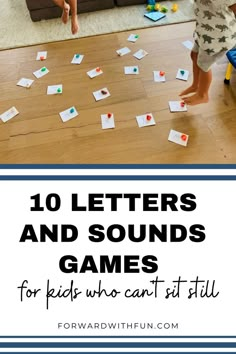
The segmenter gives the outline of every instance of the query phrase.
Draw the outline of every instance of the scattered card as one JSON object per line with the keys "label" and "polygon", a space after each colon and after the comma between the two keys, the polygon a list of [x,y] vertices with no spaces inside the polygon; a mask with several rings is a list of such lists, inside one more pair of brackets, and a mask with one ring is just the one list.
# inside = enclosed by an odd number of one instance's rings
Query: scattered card
{"label": "scattered card", "polygon": [[94,92],[93,93],[95,100],[98,101],[106,98],[110,96],[110,94],[107,88],[103,88],[99,90]]}
{"label": "scattered card", "polygon": [[36,59],[37,61],[41,60],[42,61],[47,59],[47,51],[41,51],[37,53]]}
{"label": "scattered card", "polygon": [[193,47],[193,42],[189,40],[187,40],[181,43],[188,49],[191,50]]}
{"label": "scattered card", "polygon": [[48,86],[47,91],[47,95],[63,94],[62,93],[63,89],[63,85],[61,84],[57,85],[54,85]]}
{"label": "scattered card", "polygon": [[81,64],[82,61],[84,57],[84,55],[80,54],[75,54],[71,62],[73,64]]}
{"label": "scattered card", "polygon": [[13,118],[17,115],[19,114],[19,113],[15,107],[10,108],[8,111],[7,111],[0,115],[0,118],[4,123]]}
{"label": "scattered card", "polygon": [[145,50],[142,49],[138,50],[135,54],[134,52],[133,56],[140,60],[146,56],[148,54]]}
{"label": "scattered card", "polygon": [[169,135],[168,140],[175,143],[186,147],[188,142],[189,135],[173,130],[170,130],[170,131]]}
{"label": "scattered card", "polygon": [[171,112],[186,112],[187,110],[187,105],[182,101],[169,101],[169,107]]}
{"label": "scattered card", "polygon": [[128,66],[124,67],[124,73],[127,75],[135,75],[139,74],[139,70],[138,66]]}
{"label": "scattered card", "polygon": [[102,74],[103,74],[103,72],[100,67],[98,67],[96,68],[91,70],[87,72],[87,75],[91,78],[93,78]]}
{"label": "scattered card", "polygon": [[154,81],[157,82],[165,82],[166,80],[165,76],[165,72],[163,71],[153,71],[154,77]]}
{"label": "scattered card", "polygon": [[127,47],[123,47],[125,48],[122,48],[116,51],[119,56],[122,56],[127,54],[131,52],[131,50]]}
{"label": "scattered card", "polygon": [[115,128],[114,116],[113,113],[109,113],[105,114],[102,114],[101,117],[102,129],[110,129]]}
{"label": "scattered card", "polygon": [[140,35],[134,34],[130,34],[130,35],[127,40],[131,42],[136,42],[138,40],[139,36]]}
{"label": "scattered card", "polygon": [[70,107],[70,108],[64,111],[59,113],[60,116],[63,122],[66,122],[73,118],[74,118],[79,115],[78,114],[78,113],[75,107]]}
{"label": "scattered card", "polygon": [[188,80],[189,72],[188,70],[182,69],[178,69],[177,76],[176,74],[176,79],[178,79],[186,81]]}
{"label": "scattered card", "polygon": [[38,70],[33,73],[36,78],[40,78],[49,73],[49,70],[45,67],[42,68]]}
{"label": "scattered card", "polygon": [[26,88],[30,88],[34,81],[34,80],[29,79],[25,78],[23,78],[19,80],[17,84],[17,86],[25,87]]}
{"label": "scattered card", "polygon": [[143,115],[137,116],[136,117],[136,118],[138,125],[140,128],[142,127],[154,125],[156,124],[153,116],[152,113],[148,113]]}

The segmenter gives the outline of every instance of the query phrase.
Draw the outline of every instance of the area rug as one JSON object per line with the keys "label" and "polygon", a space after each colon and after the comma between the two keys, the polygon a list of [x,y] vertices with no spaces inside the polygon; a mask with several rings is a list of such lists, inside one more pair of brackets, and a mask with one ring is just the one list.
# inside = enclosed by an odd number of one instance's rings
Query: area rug
{"label": "area rug", "polygon": [[191,21],[194,20],[193,5],[193,0],[177,0],[178,12],[171,12],[173,1],[160,1],[159,3],[165,5],[169,10],[164,19],[154,22],[144,17],[144,13],[146,12],[145,5],[139,5],[123,7],[116,7],[111,9],[81,14],[79,15],[80,27],[80,32],[75,37],[71,34],[69,25],[63,25],[60,19],[45,20],[37,22],[32,22],[27,8],[25,0],[1,0],[0,25],[0,50],[6,49],[51,42],[70,39],[110,33],[143,28]]}

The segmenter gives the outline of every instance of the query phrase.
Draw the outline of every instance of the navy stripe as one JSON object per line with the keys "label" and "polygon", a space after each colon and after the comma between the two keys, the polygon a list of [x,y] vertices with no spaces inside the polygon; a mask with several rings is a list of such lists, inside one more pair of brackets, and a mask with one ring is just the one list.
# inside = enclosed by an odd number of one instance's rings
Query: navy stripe
{"label": "navy stripe", "polygon": [[[132,352],[123,352],[125,351],[119,352],[100,352],[102,351],[96,352],[76,352],[74,351],[70,353],[77,354],[115,354],[135,354]],[[27,350],[27,354],[36,354],[34,353],[41,354],[58,354],[58,352],[47,352],[43,351],[43,352],[38,351],[36,352],[28,352]],[[212,354],[212,352],[195,351],[193,352],[184,352],[184,354]],[[174,351],[168,352],[170,351],[166,352],[153,352],[152,350],[151,354],[172,354],[181,353],[179,352],[172,352]],[[7,351],[9,352],[1,352],[1,354],[18,354],[23,352],[11,352]],[[224,354],[227,352],[223,351],[225,352],[217,352],[217,354]],[[138,352],[138,354],[147,354],[147,352]],[[235,351],[231,351],[228,353],[234,354],[236,353]],[[60,352],[60,354],[68,354],[68,352]]]}
{"label": "navy stripe", "polygon": [[64,338],[79,339],[90,338],[88,339],[97,338],[105,338],[114,339],[112,338],[135,339],[139,338],[146,339],[144,338],[150,339],[148,338],[157,339],[161,338],[164,339],[171,339],[175,338],[175,339],[179,338],[192,339],[198,338],[199,339],[206,339],[204,338],[213,339],[236,339],[236,336],[209,336],[205,335],[207,336],[0,336],[0,339],[16,339],[20,338],[25,339],[33,339],[31,338],[39,339],[49,339],[53,338],[57,339]]}
{"label": "navy stripe", "polygon": [[[123,352],[125,351],[119,352],[100,352],[102,351],[96,352],[76,352],[74,351],[70,353],[77,354],[115,354],[135,354],[131,352]],[[195,351],[193,352],[184,352],[184,354],[212,354],[212,352]],[[34,353],[41,354],[58,354],[58,352],[47,352],[43,351],[43,352],[38,351],[36,352],[27,352],[27,354],[36,354]],[[178,353],[179,354],[181,352],[172,352],[174,351],[168,352],[170,351],[166,352],[153,352],[152,350],[151,354],[174,354]],[[7,351],[9,352],[1,352],[1,354],[18,354],[23,352],[11,352]],[[223,351],[225,352],[217,352],[217,354],[224,354],[227,352]],[[138,352],[138,354],[147,354],[147,352]],[[236,353],[235,351],[231,351],[228,353],[234,354]],[[60,352],[60,354],[68,354],[68,352]]]}
{"label": "navy stripe", "polygon": [[0,344],[0,348],[69,348],[130,348],[144,348],[148,349],[153,348],[236,348],[236,343],[230,342],[168,342],[142,342],[138,343],[124,342],[72,342],[68,343],[64,342],[14,342],[4,342]]}
{"label": "navy stripe", "polygon": [[232,181],[236,180],[236,175],[211,175],[213,176],[207,175],[200,176],[194,175],[175,175],[177,176],[171,175],[166,175],[160,176],[152,175],[148,176],[144,175],[145,176],[139,175],[123,175],[119,176],[115,175],[113,176],[103,175],[105,176],[99,175],[95,176],[89,175],[80,176],[72,175],[31,175],[33,176],[27,175],[4,175],[0,177],[0,181],[6,181],[4,180],[15,181],[17,180],[22,181],[27,181],[31,180],[33,181],[37,180],[48,181],[54,180],[65,181],[69,181],[85,180],[92,181],[90,180],[105,181],[109,180],[113,181],[116,180],[127,181],[131,180],[131,181],[135,180],[142,181],[156,181],[156,180],[160,181],[164,180],[171,181],[175,180],[178,181],[187,181],[185,180],[194,181],[196,180],[201,181],[208,181],[212,180],[221,181]]}

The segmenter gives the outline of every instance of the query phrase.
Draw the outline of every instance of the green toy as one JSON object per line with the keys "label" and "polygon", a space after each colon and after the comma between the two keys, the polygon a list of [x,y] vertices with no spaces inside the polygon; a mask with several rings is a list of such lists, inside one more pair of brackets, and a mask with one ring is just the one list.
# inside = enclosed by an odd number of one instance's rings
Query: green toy
{"label": "green toy", "polygon": [[168,8],[164,6],[162,6],[160,10],[160,11],[164,13],[168,12]]}
{"label": "green toy", "polygon": [[160,9],[160,5],[158,4],[156,4],[155,0],[147,0],[147,5],[146,7],[147,11],[159,11]]}

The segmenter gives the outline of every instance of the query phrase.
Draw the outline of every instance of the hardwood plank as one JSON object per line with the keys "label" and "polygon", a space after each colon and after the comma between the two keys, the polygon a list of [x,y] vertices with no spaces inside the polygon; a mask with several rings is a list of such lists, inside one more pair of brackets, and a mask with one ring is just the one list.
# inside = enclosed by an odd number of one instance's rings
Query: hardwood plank
{"label": "hardwood plank", "polygon": [[[179,93],[192,81],[190,51],[183,46],[182,41],[193,38],[194,22],[180,24],[154,27],[135,31],[129,31],[111,34],[14,49],[0,52],[0,78],[2,83],[0,87],[1,113],[15,105],[21,114],[6,123],[0,122],[0,163],[156,163],[236,163],[236,74],[233,70],[230,86],[225,86],[223,82],[228,59],[224,58],[213,67],[213,81],[210,93],[210,103],[188,108],[188,113],[169,113],[168,100],[179,100]],[[170,128],[189,134],[188,146],[184,148],[168,141]],[[156,121],[156,126],[138,128],[135,116],[152,111]],[[100,114],[114,112],[116,129],[102,131]],[[78,117],[66,123],[61,122],[59,112],[75,105],[79,112]],[[92,92],[100,89],[107,86],[112,96],[99,102],[95,102]],[[63,83],[63,95],[46,96],[47,86]],[[153,78],[153,70],[165,70],[167,79],[166,83],[154,83]],[[31,78],[35,80],[30,90],[15,86],[21,77]],[[187,83],[176,79],[177,70],[181,67],[190,71],[190,76]],[[89,78],[85,72],[98,66],[101,67],[105,74],[93,79]],[[45,65],[51,73],[40,79],[36,79],[32,72]],[[139,65],[140,75],[124,75],[124,66]],[[41,63],[35,60],[37,51],[48,50],[48,59]],[[139,62],[132,54],[139,49],[145,49],[149,54]],[[72,65],[71,60],[75,53],[85,54],[81,65]],[[116,50],[127,45],[132,53],[122,57],[117,56]],[[138,33],[140,37],[136,43],[127,42],[129,33]]]}

